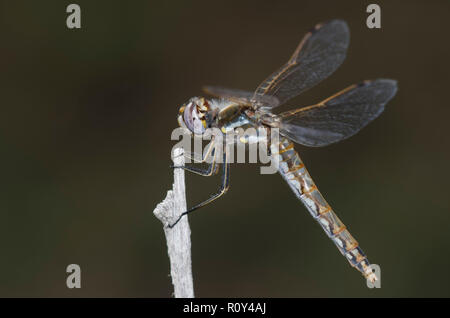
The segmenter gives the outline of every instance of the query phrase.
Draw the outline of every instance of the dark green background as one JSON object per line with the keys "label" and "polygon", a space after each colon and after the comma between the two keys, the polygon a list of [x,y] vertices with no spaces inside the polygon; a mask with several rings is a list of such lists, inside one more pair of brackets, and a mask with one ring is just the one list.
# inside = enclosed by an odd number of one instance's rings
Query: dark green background
{"label": "dark green background", "polygon": [[[352,269],[278,175],[260,175],[258,165],[232,165],[230,191],[225,197],[191,216],[194,285],[197,296],[338,297],[376,297],[449,296],[450,271],[449,191],[449,40],[449,1],[376,1],[382,7],[382,29],[373,31],[365,26],[367,1],[329,1],[276,2],[102,1],[76,1],[82,8],[82,29],[70,30],[65,26],[67,1],[3,1],[0,12],[0,104],[0,171],[0,296],[65,297],[91,296],[166,297],[172,294],[163,228],[152,212],[171,186],[170,151],[174,143],[170,138],[179,106],[190,97],[201,94],[201,85],[214,84],[250,90],[287,60],[305,33],[317,23],[334,18],[346,19],[352,32],[347,60],[333,76],[281,109],[318,102],[350,84],[379,77],[398,79],[400,89],[383,114],[359,134],[346,141],[322,149],[297,148],[319,188],[374,263],[382,265],[382,289],[370,290],[358,272]],[[217,187],[220,178],[204,178],[188,174],[187,179],[189,205],[208,197]],[[74,262],[82,268],[82,289],[67,290],[65,267]]]}

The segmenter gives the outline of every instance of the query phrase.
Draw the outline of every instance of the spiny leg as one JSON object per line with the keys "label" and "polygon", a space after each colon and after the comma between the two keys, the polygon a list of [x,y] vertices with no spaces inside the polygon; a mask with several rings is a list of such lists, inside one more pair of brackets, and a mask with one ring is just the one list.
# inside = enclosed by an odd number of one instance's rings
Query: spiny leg
{"label": "spiny leg", "polygon": [[203,154],[201,159],[197,159],[196,157],[196,153],[194,152],[185,152],[182,154],[180,155],[183,155],[190,160],[193,160],[195,164],[196,163],[204,163],[210,156],[213,150],[214,148],[215,150],[214,143],[215,142],[214,137],[214,135],[211,139],[211,141],[207,146],[207,152]]}
{"label": "spiny leg", "polygon": [[210,176],[216,173],[217,171],[216,166],[216,157],[217,153],[215,148],[214,145],[214,139],[212,139],[212,140],[208,146],[208,149],[204,156],[201,160],[197,160],[195,159],[195,155],[185,153],[184,155],[189,158],[195,160],[193,161],[198,163],[202,163],[206,162],[210,156],[212,159],[210,164],[207,169],[203,169],[189,166],[176,166],[172,165],[169,167],[174,168],[179,168],[204,176]]}
{"label": "spiny leg", "polygon": [[220,188],[218,192],[210,197],[210,198],[196,205],[195,205],[186,211],[181,214],[178,218],[173,224],[169,225],[170,228],[172,228],[180,221],[183,216],[188,214],[204,206],[205,206],[218,198],[227,192],[229,188],[230,174],[230,163],[227,162],[227,156],[225,150],[223,155],[224,161],[223,166],[222,183]]}
{"label": "spiny leg", "polygon": [[189,159],[194,161],[194,163],[202,163],[206,162],[208,158],[212,155],[212,151],[215,149],[214,142],[215,144],[214,135],[211,139],[211,142],[206,146],[208,147],[206,153],[202,154],[201,153],[202,157],[201,159],[196,158],[196,153],[194,152],[184,153],[185,157]]}
{"label": "spiny leg", "polygon": [[210,176],[216,173],[217,172],[216,165],[217,167],[216,161],[216,157],[217,153],[216,152],[214,148],[211,154],[212,158],[212,160],[207,169],[203,169],[190,166],[170,166],[173,168],[179,168],[198,174],[202,176]]}

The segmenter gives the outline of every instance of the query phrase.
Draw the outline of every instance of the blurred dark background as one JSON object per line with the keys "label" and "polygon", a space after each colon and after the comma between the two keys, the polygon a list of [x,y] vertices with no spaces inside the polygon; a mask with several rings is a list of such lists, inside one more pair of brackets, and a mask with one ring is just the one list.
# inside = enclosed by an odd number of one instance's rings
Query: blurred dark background
{"label": "blurred dark background", "polygon": [[[361,275],[352,269],[278,175],[259,175],[259,165],[232,165],[230,191],[225,197],[191,216],[195,294],[201,297],[318,297],[414,297],[449,296],[450,266],[449,132],[448,78],[450,49],[448,19],[449,1],[376,1],[381,7],[382,29],[368,29],[365,24],[368,1],[299,1],[284,2],[142,1],[75,1],[81,8],[82,29],[69,30],[66,26],[68,1],[3,1],[0,12],[1,115],[0,120],[1,181],[0,202],[0,296],[60,297],[169,297],[172,291],[166,247],[161,223],[151,213],[174,181],[170,166],[171,132],[176,126],[177,108],[190,97],[201,94],[201,85],[212,84],[251,90],[288,59],[305,33],[317,23],[338,17],[348,22],[352,37],[346,61],[333,76],[280,110],[315,103],[355,82],[381,77],[398,79],[400,90],[381,116],[352,139],[324,148],[296,147],[320,189],[372,261],[382,268],[382,289],[370,290]],[[188,204],[204,200],[217,189],[220,177],[208,178],[187,174]],[[65,286],[67,264],[78,263],[82,270],[82,289],[70,290]]]}

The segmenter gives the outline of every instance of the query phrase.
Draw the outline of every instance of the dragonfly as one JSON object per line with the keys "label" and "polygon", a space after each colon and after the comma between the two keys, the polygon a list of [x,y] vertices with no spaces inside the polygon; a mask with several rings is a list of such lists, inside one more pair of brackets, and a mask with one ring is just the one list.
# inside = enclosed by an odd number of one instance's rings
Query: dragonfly
{"label": "dragonfly", "polygon": [[[317,25],[305,35],[290,58],[283,66],[268,77],[252,92],[213,86],[208,86],[203,89],[212,98],[194,97],[180,107],[178,117],[178,123],[195,135],[202,135],[208,128],[217,127],[223,132],[240,127],[260,127],[269,131],[275,128],[279,129],[280,139],[269,143],[270,154],[278,159],[279,163],[278,171],[294,193],[348,261],[355,268],[369,281],[374,283],[378,278],[361,247],[321,194],[312,179],[298,153],[294,148],[294,143],[312,147],[320,147],[335,143],[351,137],[382,113],[387,103],[395,96],[397,89],[397,81],[390,79],[367,80],[350,86],[315,104],[276,114],[271,111],[314,86],[332,74],[344,61],[349,44],[349,27],[344,20],[333,20]],[[223,151],[221,186],[219,192],[199,204],[195,205],[182,214],[170,227],[173,227],[185,215],[212,202],[228,191],[230,180],[230,163]],[[207,169],[200,169],[194,166],[183,166],[177,167],[205,176],[217,174],[219,170],[215,151],[208,151],[193,162],[206,162],[206,158],[212,158]],[[192,158],[195,154],[185,153]]]}

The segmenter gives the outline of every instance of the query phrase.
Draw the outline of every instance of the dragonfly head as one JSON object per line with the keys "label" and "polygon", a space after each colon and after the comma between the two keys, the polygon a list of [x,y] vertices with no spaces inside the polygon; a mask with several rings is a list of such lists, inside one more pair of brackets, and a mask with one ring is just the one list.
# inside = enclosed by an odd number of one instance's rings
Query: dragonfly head
{"label": "dragonfly head", "polygon": [[181,106],[179,111],[178,122],[180,126],[188,129],[197,135],[201,135],[205,132],[207,127],[209,127],[208,118],[208,112],[210,109],[210,104],[205,98],[201,97],[193,97],[185,104]]}

